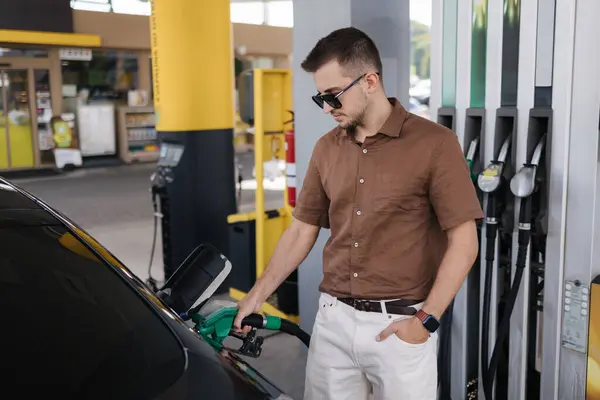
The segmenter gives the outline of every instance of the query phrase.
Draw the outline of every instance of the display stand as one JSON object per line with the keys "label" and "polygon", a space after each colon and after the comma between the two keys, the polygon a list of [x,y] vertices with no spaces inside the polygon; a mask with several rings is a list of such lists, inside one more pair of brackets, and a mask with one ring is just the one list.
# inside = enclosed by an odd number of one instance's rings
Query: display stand
{"label": "display stand", "polygon": [[158,158],[159,150],[155,125],[156,123],[155,112],[153,107],[131,107],[123,106],[118,108],[118,127],[119,149],[119,156],[123,162],[129,164],[135,162],[155,162]]}

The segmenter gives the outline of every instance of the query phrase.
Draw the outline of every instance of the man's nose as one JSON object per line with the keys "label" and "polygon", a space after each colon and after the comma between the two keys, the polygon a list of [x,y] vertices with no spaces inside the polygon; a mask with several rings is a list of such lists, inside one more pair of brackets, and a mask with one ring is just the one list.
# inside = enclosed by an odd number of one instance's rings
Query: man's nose
{"label": "man's nose", "polygon": [[333,107],[332,107],[326,103],[324,103],[323,108],[324,113],[330,113],[333,109]]}

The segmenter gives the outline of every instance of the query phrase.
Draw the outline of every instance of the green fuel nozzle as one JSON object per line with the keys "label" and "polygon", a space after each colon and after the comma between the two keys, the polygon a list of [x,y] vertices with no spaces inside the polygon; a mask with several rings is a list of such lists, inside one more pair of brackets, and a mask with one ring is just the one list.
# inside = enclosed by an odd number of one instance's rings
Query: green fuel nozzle
{"label": "green fuel nozzle", "polygon": [[[217,351],[224,349],[237,353],[253,357],[258,357],[262,350],[263,337],[256,336],[256,330],[260,329],[285,332],[297,336],[308,347],[311,338],[307,333],[301,330],[298,325],[279,317],[253,313],[243,319],[241,325],[253,327],[252,331],[245,336],[237,334],[233,329],[233,323],[237,315],[238,309],[237,304],[229,301],[213,300],[191,316],[191,319],[195,325],[194,330]],[[222,344],[228,336],[236,337],[244,342],[238,350],[228,349]]]}
{"label": "green fuel nozzle", "polygon": [[477,152],[479,140],[479,138],[475,138],[475,139],[471,141],[468,151],[467,150],[466,160],[470,173],[472,182],[475,183],[477,180],[478,175],[473,172],[474,163],[474,159]]}

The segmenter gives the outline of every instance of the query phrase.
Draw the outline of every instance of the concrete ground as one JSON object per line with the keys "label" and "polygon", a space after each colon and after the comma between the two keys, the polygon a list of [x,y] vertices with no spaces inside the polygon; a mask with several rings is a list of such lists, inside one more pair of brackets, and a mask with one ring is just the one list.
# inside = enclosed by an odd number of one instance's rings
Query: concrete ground
{"label": "concrete ground", "polygon": [[[149,190],[149,177],[154,168],[152,164],[134,165],[80,170],[57,176],[13,180],[13,182],[39,197],[74,221],[101,243],[130,269],[135,274],[143,280],[147,279],[153,233],[153,212]],[[268,336],[265,340],[261,357],[257,359],[247,358],[248,362],[294,399],[302,399],[304,386],[304,370],[306,359],[306,347],[295,338],[284,334]],[[254,209],[254,188],[256,184],[251,178],[252,154],[241,154],[239,161],[242,166],[242,176],[248,178],[242,183],[243,192],[241,197],[240,212],[246,212]],[[281,188],[281,181],[267,184],[270,189],[265,192],[266,209],[283,206],[283,192]],[[152,276],[161,281],[163,277],[160,265],[161,255],[160,228],[153,258]],[[240,342],[233,338],[229,343],[234,346]]]}

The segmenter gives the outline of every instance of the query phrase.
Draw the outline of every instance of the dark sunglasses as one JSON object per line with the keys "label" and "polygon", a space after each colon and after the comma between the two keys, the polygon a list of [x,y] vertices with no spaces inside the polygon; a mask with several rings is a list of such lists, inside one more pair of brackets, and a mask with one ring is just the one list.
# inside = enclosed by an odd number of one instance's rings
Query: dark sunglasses
{"label": "dark sunglasses", "polygon": [[[351,88],[363,78],[368,74],[365,73],[351,83],[345,88],[336,94],[332,94],[328,93],[322,94],[319,93],[313,96],[312,95],[312,99],[320,108],[324,108],[325,103],[334,109],[338,109],[342,107],[342,105],[339,99],[340,96]],[[376,74],[379,75],[379,73]]]}

